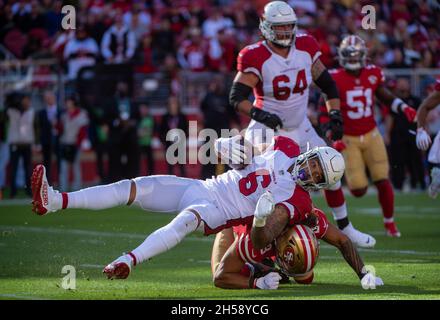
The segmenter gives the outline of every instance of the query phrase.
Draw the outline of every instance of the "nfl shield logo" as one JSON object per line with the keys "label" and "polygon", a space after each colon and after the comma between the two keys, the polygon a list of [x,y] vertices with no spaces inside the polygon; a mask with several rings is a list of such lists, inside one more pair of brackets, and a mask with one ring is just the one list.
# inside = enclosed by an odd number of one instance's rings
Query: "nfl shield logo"
{"label": "nfl shield logo", "polygon": [[375,76],[369,76],[368,79],[370,83],[374,85],[377,81],[377,77]]}

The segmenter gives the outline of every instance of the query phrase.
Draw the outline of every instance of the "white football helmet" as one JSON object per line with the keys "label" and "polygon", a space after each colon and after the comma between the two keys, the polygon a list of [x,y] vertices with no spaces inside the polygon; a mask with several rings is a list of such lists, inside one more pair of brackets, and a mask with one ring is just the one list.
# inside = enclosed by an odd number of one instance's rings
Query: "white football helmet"
{"label": "white football helmet", "polygon": [[[295,166],[292,172],[292,175],[299,185],[308,190],[327,189],[340,181],[345,171],[345,162],[341,153],[330,147],[324,146],[326,147],[316,147],[302,154],[297,157]],[[318,160],[323,173],[323,178],[321,181],[315,182],[310,173],[312,172],[309,162],[313,159]]]}
{"label": "white football helmet", "polygon": [[[265,39],[278,45],[284,47],[289,47],[294,46],[297,28],[297,17],[292,7],[283,1],[272,1],[265,6],[263,14],[261,18],[259,27],[262,34]],[[289,26],[290,30],[275,30],[273,26]]]}

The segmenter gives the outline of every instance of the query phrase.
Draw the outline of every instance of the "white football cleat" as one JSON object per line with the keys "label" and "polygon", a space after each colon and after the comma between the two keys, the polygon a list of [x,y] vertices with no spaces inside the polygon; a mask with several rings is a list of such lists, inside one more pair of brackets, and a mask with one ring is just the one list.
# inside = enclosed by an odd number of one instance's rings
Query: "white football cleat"
{"label": "white football cleat", "polygon": [[62,197],[60,193],[52,188],[48,183],[46,175],[46,170],[44,165],[38,165],[34,168],[31,179],[32,197],[32,210],[39,215],[44,215],[50,212],[55,212],[61,208],[60,202]]}
{"label": "white football cleat", "polygon": [[372,248],[375,246],[376,240],[371,236],[365,233],[363,233],[354,228],[351,223],[343,229],[342,232],[349,237],[352,242],[358,247],[363,248]]}
{"label": "white football cleat", "polygon": [[131,254],[123,254],[125,255],[121,256],[109,264],[103,269],[103,273],[106,274],[107,278],[110,279],[126,279],[129,275],[131,271],[132,265],[135,265],[134,261],[132,257],[132,256],[135,257]]}

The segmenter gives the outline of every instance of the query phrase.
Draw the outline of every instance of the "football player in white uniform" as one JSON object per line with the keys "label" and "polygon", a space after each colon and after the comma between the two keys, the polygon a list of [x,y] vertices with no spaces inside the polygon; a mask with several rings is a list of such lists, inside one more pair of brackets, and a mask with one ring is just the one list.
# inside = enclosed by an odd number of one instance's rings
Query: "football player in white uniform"
{"label": "football player in white uniform", "polygon": [[[340,102],[336,85],[326,68],[319,58],[321,54],[316,40],[308,35],[296,35],[297,25],[297,18],[293,9],[286,3],[282,1],[272,1],[265,6],[263,15],[260,21],[260,28],[264,40],[248,46],[241,50],[237,59],[237,73],[230,91],[230,102],[238,111],[252,117],[245,138],[255,144],[267,141],[274,135],[286,136],[297,142],[301,148],[301,152],[305,152],[309,147],[326,146],[324,140],[320,138],[312,126],[307,116],[307,110],[310,85],[314,82],[323,92],[329,113],[330,123],[329,137],[334,141],[342,138],[343,130],[343,123],[340,111]],[[374,246],[376,242],[374,238],[355,229],[348,219],[345,198],[340,184],[335,184],[331,189],[325,190],[325,196],[328,204],[339,227],[357,246],[369,248]],[[252,104],[249,98],[252,90],[256,100]]]}
{"label": "football player in white uniform", "polygon": [[272,193],[277,212],[281,210],[292,223],[303,220],[312,210],[310,195],[305,189],[327,187],[336,183],[341,179],[345,168],[341,153],[329,147],[316,148],[299,157],[300,153],[299,146],[288,137],[274,137],[270,145],[262,152],[255,148],[251,148],[254,153],[252,163],[240,170],[231,170],[214,178],[203,181],[167,175],[158,175],[124,180],[111,184],[92,187],[69,193],[60,193],[48,185],[44,165],[38,165],[32,174],[33,210],[40,215],[68,208],[79,208],[99,210],[117,206],[135,204],[148,211],[161,212],[175,212],[179,214],[167,225],[150,234],[139,247],[115,260],[104,268],[104,273],[110,278],[126,278],[131,271],[131,267],[170,249],[179,243],[185,236],[202,226],[205,235],[213,234],[235,225],[252,223],[257,202],[266,191]]}
{"label": "football player in white uniform", "polygon": [[[417,122],[418,126],[416,138],[416,144],[419,149],[426,151],[431,144],[431,138],[426,131],[426,120],[428,113],[439,105],[440,105],[440,76],[436,82],[434,92],[423,101],[417,112]],[[433,166],[431,173],[431,183],[428,189],[428,194],[435,199],[440,191],[440,130],[435,137],[428,155],[428,160]]]}

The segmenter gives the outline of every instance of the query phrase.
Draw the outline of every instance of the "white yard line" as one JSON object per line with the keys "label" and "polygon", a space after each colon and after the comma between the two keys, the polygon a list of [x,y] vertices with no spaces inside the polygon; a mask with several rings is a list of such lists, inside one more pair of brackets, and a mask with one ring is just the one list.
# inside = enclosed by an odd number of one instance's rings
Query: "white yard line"
{"label": "white yard line", "polygon": [[80,267],[86,268],[101,269],[105,267],[104,265],[92,264],[81,264]]}
{"label": "white yard line", "polygon": [[23,300],[47,300],[47,298],[40,297],[36,296],[29,296],[17,294],[0,294],[0,298],[11,298]]}
{"label": "white yard line", "polygon": [[0,207],[9,206],[16,206],[29,205],[29,209],[30,208],[32,199],[30,198],[26,198],[24,199],[4,199],[0,201]]}
{"label": "white yard line", "polygon": [[[98,231],[79,229],[66,229],[47,227],[31,227],[11,225],[12,226],[4,225],[0,225],[0,230],[9,232],[14,233],[15,231],[26,232],[30,232],[50,234],[75,235],[81,236],[104,237],[115,237],[135,239],[145,239],[148,234],[123,233],[119,232],[110,232]],[[192,236],[184,238],[188,241],[213,242],[214,237],[190,237]]]}
{"label": "white yard line", "polygon": [[[440,256],[440,252],[431,252],[412,250],[403,250],[383,249],[370,249],[358,248],[357,250],[361,252],[372,253],[383,253],[381,254],[387,253],[396,254],[411,255],[436,256]],[[320,249],[325,250],[337,250],[336,248],[331,246],[326,245],[322,245],[321,244]]]}
{"label": "white yard line", "polygon": [[[73,235],[100,237],[113,237],[137,239],[145,239],[146,235],[130,233],[110,232],[76,229],[67,229],[44,227],[33,227],[0,225],[0,230],[8,231],[12,232],[17,231],[27,232],[59,234],[66,235],[66,234]],[[359,248],[358,250],[362,252],[399,254],[410,255],[429,255],[440,256],[440,252],[431,252],[412,250],[403,250],[381,249],[365,249]],[[212,237],[186,237],[185,240],[189,241],[208,242],[212,242],[214,238]],[[320,248],[324,250],[337,250],[336,248],[326,245],[321,245]]]}

